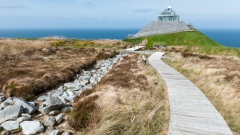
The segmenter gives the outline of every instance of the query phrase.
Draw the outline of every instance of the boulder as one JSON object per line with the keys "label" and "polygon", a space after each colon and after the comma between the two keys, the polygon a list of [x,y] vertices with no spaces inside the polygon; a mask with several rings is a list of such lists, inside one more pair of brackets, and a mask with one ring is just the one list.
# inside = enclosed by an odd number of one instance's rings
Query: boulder
{"label": "boulder", "polygon": [[20,105],[15,105],[11,106],[8,106],[4,108],[4,109],[0,111],[0,123],[1,123],[8,120],[14,120],[18,118],[21,114],[23,110],[23,107]]}
{"label": "boulder", "polygon": [[19,105],[23,106],[24,109],[23,110],[24,113],[32,114],[37,111],[37,108],[33,105],[28,102],[22,98],[14,98],[13,100],[15,105]]}
{"label": "boulder", "polygon": [[1,125],[5,130],[10,131],[19,129],[19,123],[15,121],[7,121],[1,124]]}
{"label": "boulder", "polygon": [[44,128],[39,121],[25,121],[20,124],[20,125],[22,129],[23,133],[23,134],[28,135],[30,135],[42,132],[43,130],[44,132]]}
{"label": "boulder", "polygon": [[59,125],[61,123],[65,115],[66,114],[60,114],[56,117],[56,121]]}
{"label": "boulder", "polygon": [[50,117],[47,117],[44,123],[45,126],[49,127],[53,127],[55,125],[56,121],[56,119],[52,116],[48,116]]}
{"label": "boulder", "polygon": [[19,117],[16,121],[20,123],[24,121],[29,121],[31,119],[27,117]]}
{"label": "boulder", "polygon": [[65,106],[62,102],[58,97],[53,97],[55,96],[52,97],[47,99],[46,103],[45,101],[46,106],[41,108],[40,107],[40,111],[44,114],[47,114],[54,110],[58,110],[63,108]]}

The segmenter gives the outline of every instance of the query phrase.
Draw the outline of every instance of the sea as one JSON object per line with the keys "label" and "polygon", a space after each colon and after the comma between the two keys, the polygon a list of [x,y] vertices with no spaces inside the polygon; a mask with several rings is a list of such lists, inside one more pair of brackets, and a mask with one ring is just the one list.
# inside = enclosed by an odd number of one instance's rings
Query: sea
{"label": "sea", "polygon": [[[56,37],[71,38],[88,40],[91,39],[121,39],[119,40],[125,39],[128,35],[129,34],[136,34],[140,29],[135,28],[137,29],[0,29],[0,38],[35,38],[52,37]],[[212,39],[221,44],[228,47],[240,48],[240,29],[197,29]]]}

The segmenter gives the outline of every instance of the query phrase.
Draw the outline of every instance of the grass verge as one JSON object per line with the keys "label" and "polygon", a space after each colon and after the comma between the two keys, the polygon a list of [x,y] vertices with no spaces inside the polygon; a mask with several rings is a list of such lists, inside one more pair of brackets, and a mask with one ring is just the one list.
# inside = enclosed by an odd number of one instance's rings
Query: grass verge
{"label": "grass verge", "polygon": [[[81,128],[79,134],[98,135],[113,134],[127,134],[125,135],[133,134],[131,135],[140,134],[147,134],[151,135],[156,134],[167,134],[168,126],[169,114],[169,110],[167,96],[167,92],[164,88],[164,83],[155,72],[152,67],[144,65],[141,60],[141,55],[132,54],[129,56],[124,58],[124,60],[115,65],[111,71],[91,90],[87,90],[87,92],[83,92],[77,100],[72,113],[70,117],[71,122],[73,126],[82,120],[75,116],[82,115],[84,114],[78,114],[79,110],[78,105],[86,100],[90,97],[97,95],[99,97],[95,100],[92,100],[92,104],[96,104],[96,108],[93,110],[89,110],[88,114],[91,114],[91,119],[86,123],[89,123],[87,129],[86,127],[82,128],[81,126],[74,128],[78,129]],[[86,103],[81,106],[88,106]]]}

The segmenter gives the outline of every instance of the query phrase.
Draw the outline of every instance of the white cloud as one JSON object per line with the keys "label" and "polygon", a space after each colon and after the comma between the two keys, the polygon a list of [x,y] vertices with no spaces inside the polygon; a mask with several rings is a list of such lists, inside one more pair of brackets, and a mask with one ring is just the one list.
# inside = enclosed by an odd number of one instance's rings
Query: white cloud
{"label": "white cloud", "polygon": [[[230,2],[215,0],[203,0],[199,1],[187,0],[183,0],[179,1],[175,0],[169,0],[165,1],[153,0],[149,1],[143,0],[102,0],[100,1],[86,0],[22,0],[1,0],[0,12],[0,16],[6,16],[3,18],[10,21],[8,22],[20,22],[15,24],[17,27],[25,27],[29,26],[22,23],[26,16],[27,17],[33,19],[38,17],[42,17],[40,22],[38,19],[28,22],[32,24],[30,26],[49,27],[53,24],[47,23],[61,20],[55,18],[63,18],[59,24],[64,25],[70,22],[69,20],[76,21],[76,23],[72,23],[71,27],[84,27],[89,26],[87,22],[96,26],[103,27],[107,27],[110,23],[107,21],[111,21],[111,25],[117,27],[143,27],[149,22],[157,19],[157,15],[164,10],[167,6],[172,6],[175,11],[180,15],[180,19],[189,22],[195,23],[199,26],[203,27],[210,27],[215,24],[209,20],[226,20],[229,22],[225,24],[223,22],[221,27],[228,27],[229,25],[233,27],[240,27],[236,22],[240,23],[240,19],[236,20],[236,18],[240,18],[240,10],[238,5],[240,5],[240,0],[233,0]],[[10,23],[1,23],[0,27],[10,27]],[[197,20],[204,20],[206,23],[197,23]],[[45,25],[40,25],[43,20]],[[102,24],[97,22],[101,20]],[[11,23],[11,27],[15,25]],[[210,21],[209,26],[207,25]]]}

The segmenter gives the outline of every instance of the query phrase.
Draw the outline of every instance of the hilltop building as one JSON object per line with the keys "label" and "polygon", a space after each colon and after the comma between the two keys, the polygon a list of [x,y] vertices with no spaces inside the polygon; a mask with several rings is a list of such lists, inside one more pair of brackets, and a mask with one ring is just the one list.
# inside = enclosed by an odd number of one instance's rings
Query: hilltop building
{"label": "hilltop building", "polygon": [[180,19],[179,14],[178,16],[174,10],[173,10],[171,6],[170,6],[166,8],[163,12],[158,15],[158,21],[179,21],[179,17]]}
{"label": "hilltop building", "polygon": [[175,11],[169,5],[163,12],[158,15],[158,19],[157,21],[153,21],[150,23],[136,34],[132,37],[135,38],[149,36],[153,35],[166,34],[179,32],[188,31],[194,31],[194,29],[192,25],[191,24],[187,25],[184,21],[179,21],[180,17],[181,16],[177,15]]}

